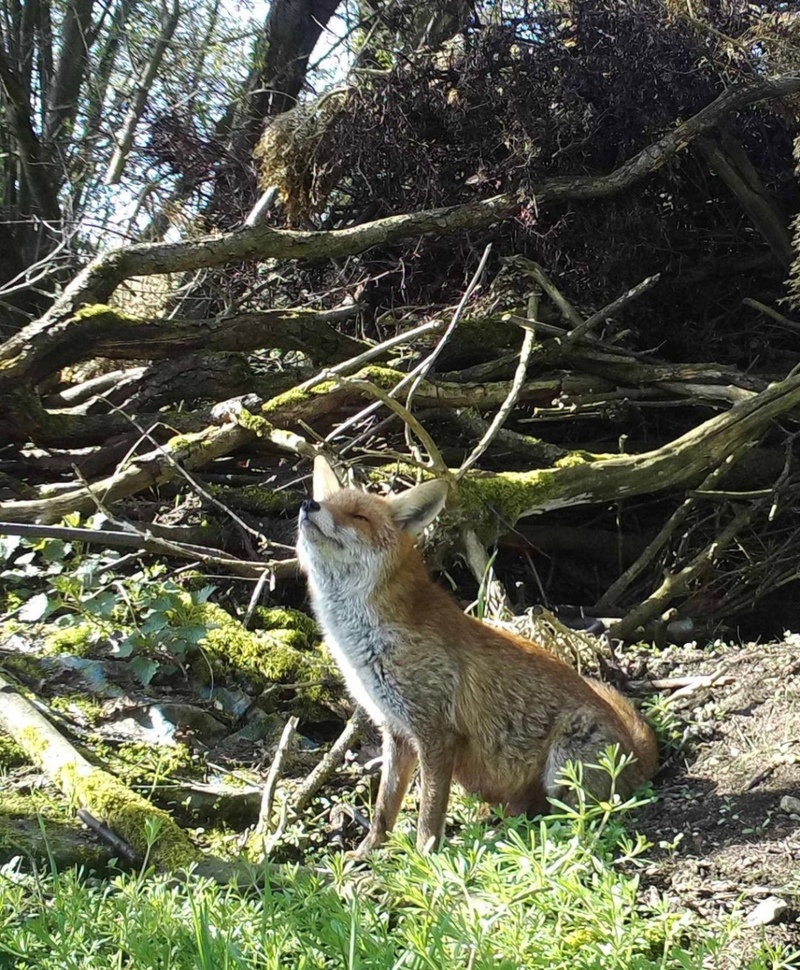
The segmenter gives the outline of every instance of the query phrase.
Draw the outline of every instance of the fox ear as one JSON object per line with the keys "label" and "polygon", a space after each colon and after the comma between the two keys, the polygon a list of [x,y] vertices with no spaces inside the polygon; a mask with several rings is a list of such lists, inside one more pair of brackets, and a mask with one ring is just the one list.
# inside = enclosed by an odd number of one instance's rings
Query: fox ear
{"label": "fox ear", "polygon": [[435,519],[445,504],[448,488],[447,483],[442,480],[434,480],[419,484],[400,494],[389,498],[391,516],[397,525],[414,535],[418,534]]}
{"label": "fox ear", "polygon": [[323,456],[319,455],[314,459],[313,474],[313,483],[312,488],[313,498],[317,501],[324,501],[342,488],[333,469],[327,460]]}

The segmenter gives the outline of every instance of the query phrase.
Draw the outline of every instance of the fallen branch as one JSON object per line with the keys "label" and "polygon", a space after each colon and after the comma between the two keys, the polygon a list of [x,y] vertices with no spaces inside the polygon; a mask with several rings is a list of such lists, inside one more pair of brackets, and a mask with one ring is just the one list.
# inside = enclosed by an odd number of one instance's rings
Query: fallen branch
{"label": "fallen branch", "polygon": [[298,567],[296,559],[266,561],[249,561],[225,556],[213,548],[163,539],[140,531],[127,532],[0,521],[0,535],[17,535],[29,538],[49,538],[98,544],[115,548],[128,548],[190,560],[218,569],[226,569],[242,577],[260,579],[265,573],[280,578],[295,577]]}
{"label": "fallen branch", "polygon": [[[12,359],[32,336],[83,304],[105,303],[120,283],[128,278],[222,266],[230,262],[257,259],[292,259],[339,258],[355,255],[375,246],[431,234],[439,235],[488,226],[494,222],[515,216],[527,202],[513,192],[480,202],[396,215],[340,230],[322,231],[276,230],[262,224],[218,236],[209,236],[188,242],[142,244],[107,252],[94,259],[70,284],[48,314],[13,337],[0,350],[0,359]],[[530,194],[540,211],[544,206],[571,200],[608,197],[619,193],[659,169],[699,136],[717,126],[724,117],[757,102],[784,97],[800,90],[800,73],[727,87],[715,100],[606,176],[567,176],[552,178],[534,187]]]}
{"label": "fallen branch", "polygon": [[699,554],[693,558],[689,564],[676,573],[668,575],[651,595],[610,629],[609,636],[614,639],[624,640],[629,639],[638,628],[663,612],[666,606],[676,597],[684,593],[689,583],[704,571],[719,552],[731,543],[739,532],[751,519],[755,510],[751,507],[739,511],[726,528]]}
{"label": "fallen branch", "polygon": [[0,373],[0,392],[25,385],[31,386],[63,367],[96,357],[124,360],[145,358],[149,360],[168,359],[195,352],[250,351],[273,347],[301,351],[311,358],[335,363],[370,349],[368,344],[338,332],[333,326],[354,317],[360,308],[352,306],[327,311],[296,308],[249,313],[207,320],[148,318],[137,318],[111,307],[102,304],[83,307],[73,314],[46,328],[26,327],[27,337],[23,342],[13,338],[0,347],[0,358],[4,363]]}
{"label": "fallen branch", "polygon": [[[187,835],[168,814],[128,788],[113,775],[93,765],[70,744],[17,690],[8,680],[0,675],[0,725],[23,749],[32,762],[58,787],[68,800],[98,818],[130,845],[140,858],[149,857],[153,864],[170,870],[187,867],[202,860],[202,855],[194,846]],[[159,833],[156,842],[149,847],[147,835],[147,822],[156,822]]]}
{"label": "fallen branch", "polygon": [[347,723],[343,731],[320,761],[297,790],[289,806],[290,812],[296,816],[301,815],[309,806],[321,788],[329,780],[340,765],[348,749],[358,741],[368,720],[367,714],[358,707]]}
{"label": "fallen branch", "polygon": [[299,723],[299,717],[293,716],[288,719],[284,728],[272,761],[263,790],[259,814],[255,830],[255,836],[265,837],[270,825],[275,793],[281,776],[286,755],[291,741]]}

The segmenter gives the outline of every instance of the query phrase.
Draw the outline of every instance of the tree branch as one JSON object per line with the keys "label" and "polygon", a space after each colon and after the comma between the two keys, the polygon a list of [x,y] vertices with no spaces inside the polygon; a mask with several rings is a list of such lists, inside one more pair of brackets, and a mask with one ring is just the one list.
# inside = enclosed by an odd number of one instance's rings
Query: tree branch
{"label": "tree branch", "polygon": [[195,351],[250,351],[267,347],[301,351],[313,359],[339,362],[370,349],[370,345],[340,333],[332,326],[357,314],[358,306],[351,306],[330,310],[296,309],[270,310],[208,320],[136,318],[109,306],[99,305],[83,309],[47,329],[30,327],[0,346],[0,360],[7,361],[0,374],[0,392],[35,383],[61,368],[88,358],[103,357],[114,359],[163,359]]}
{"label": "tree branch", "polygon": [[[45,318],[30,326],[41,327],[84,303],[104,303],[124,279],[135,276],[188,271],[251,259],[295,259],[340,258],[360,253],[371,247],[429,234],[446,234],[483,227],[514,216],[526,205],[514,192],[474,203],[396,215],[341,230],[317,231],[276,230],[262,224],[220,236],[209,236],[188,242],[143,244],[107,252],[97,257],[76,277]],[[614,196],[662,167],[700,135],[713,128],[729,114],[760,101],[779,98],[800,91],[800,74],[796,73],[729,88],[699,112],[605,176],[571,176],[548,179],[530,193],[538,208],[571,200]]]}

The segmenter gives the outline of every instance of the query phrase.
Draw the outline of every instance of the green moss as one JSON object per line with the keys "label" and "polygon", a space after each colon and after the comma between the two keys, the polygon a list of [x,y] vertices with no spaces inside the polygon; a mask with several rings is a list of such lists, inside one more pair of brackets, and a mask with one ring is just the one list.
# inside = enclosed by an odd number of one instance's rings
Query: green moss
{"label": "green moss", "polygon": [[101,705],[91,697],[84,694],[70,694],[52,697],[49,702],[53,709],[69,715],[79,712],[85,723],[92,724],[101,718],[103,709]]}
{"label": "green moss", "polygon": [[462,320],[459,324],[455,339],[455,344],[459,357],[471,361],[485,361],[489,350],[500,351],[518,348],[521,337],[521,330],[504,316],[495,315],[484,317],[474,317]]}
{"label": "green moss", "polygon": [[23,681],[36,681],[46,676],[46,672],[43,664],[38,657],[28,654],[10,654],[3,659],[3,665],[4,669],[16,677]]}
{"label": "green moss", "polygon": [[73,865],[81,865],[86,869],[98,868],[106,863],[111,853],[107,847],[100,845],[94,837],[86,833],[74,820],[74,816],[63,798],[53,798],[46,789],[35,788],[26,793],[5,791],[0,792],[0,865],[15,857],[22,856],[46,864],[53,860],[60,870]]}
{"label": "green moss", "polygon": [[112,775],[100,769],[85,774],[72,765],[66,765],[58,773],[59,786],[75,792],[86,807],[130,844],[143,859],[147,853],[147,823],[154,822],[159,826],[158,837],[150,852],[150,861],[157,866],[171,871],[186,867],[202,858],[201,854],[193,845],[186,834],[173,820],[169,814],[155,807],[128,788]]}
{"label": "green moss", "polygon": [[92,304],[81,307],[74,314],[74,320],[109,320],[119,324],[128,324],[141,325],[143,320],[118,309],[105,304]]}
{"label": "green moss", "polygon": [[471,521],[479,522],[479,531],[483,532],[488,524],[496,532],[498,519],[504,528],[511,527],[526,512],[537,505],[545,506],[554,489],[552,470],[547,469],[524,472],[506,472],[490,475],[467,476],[459,485],[462,502],[461,511]]}
{"label": "green moss", "polygon": [[[315,397],[324,396],[332,392],[342,385],[331,379],[310,388],[294,388],[272,398],[262,406],[262,414],[266,415],[294,408]],[[393,369],[377,366],[366,366],[351,378],[366,380],[387,391],[391,390],[405,375]]]}
{"label": "green moss", "polygon": [[236,413],[236,420],[238,424],[254,433],[259,437],[268,437],[275,430],[274,425],[264,417],[260,415],[256,415],[243,408]]}
{"label": "green moss", "polygon": [[190,748],[185,744],[168,745],[150,744],[139,742],[125,742],[112,751],[104,759],[118,776],[128,785],[157,785],[169,780],[204,774],[201,766]]}
{"label": "green moss", "polygon": [[296,495],[288,492],[277,492],[258,486],[249,486],[242,488],[233,488],[216,485],[205,485],[206,489],[215,497],[219,498],[229,505],[257,514],[270,514],[281,513],[294,508],[297,503]]}
{"label": "green moss", "polygon": [[47,632],[44,638],[47,652],[53,654],[61,653],[76,656],[86,656],[90,649],[97,628],[88,623],[82,622],[78,622],[74,624]]}
{"label": "green moss", "polygon": [[5,770],[23,765],[29,763],[27,756],[23,748],[11,737],[4,733],[0,732],[0,769]]}
{"label": "green moss", "polygon": [[602,460],[619,457],[619,455],[593,453],[583,450],[578,450],[573,451],[559,459],[554,463],[554,467],[560,468],[575,467]]}
{"label": "green moss", "polygon": [[[314,641],[314,631],[309,618],[295,610],[261,610],[259,617],[260,624],[270,623],[272,628],[248,631],[236,620],[215,604],[207,603],[202,606],[206,622],[216,627],[209,630],[202,644],[211,663],[223,674],[232,671],[242,672],[255,689],[261,690],[277,684],[325,682],[296,691],[296,709],[303,714],[319,713],[319,705],[330,706],[338,696],[338,689],[331,684],[333,669]],[[287,622],[289,626],[278,626],[278,622]]]}
{"label": "green moss", "polygon": [[280,629],[301,631],[307,635],[309,647],[314,639],[319,635],[317,624],[311,617],[299,610],[286,607],[258,607],[255,612],[257,628],[264,630],[273,630]]}

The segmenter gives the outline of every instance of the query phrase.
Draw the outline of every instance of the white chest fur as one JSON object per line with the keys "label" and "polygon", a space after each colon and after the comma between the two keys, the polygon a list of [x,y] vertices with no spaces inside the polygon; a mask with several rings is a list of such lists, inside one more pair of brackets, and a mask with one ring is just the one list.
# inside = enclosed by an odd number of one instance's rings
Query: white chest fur
{"label": "white chest fur", "polygon": [[404,732],[409,728],[408,712],[392,675],[392,661],[397,642],[397,633],[377,615],[362,596],[353,595],[353,590],[331,587],[328,583],[318,584],[312,577],[311,588],[315,610],[330,648],[355,701],[362,706],[378,725],[386,724]]}

